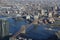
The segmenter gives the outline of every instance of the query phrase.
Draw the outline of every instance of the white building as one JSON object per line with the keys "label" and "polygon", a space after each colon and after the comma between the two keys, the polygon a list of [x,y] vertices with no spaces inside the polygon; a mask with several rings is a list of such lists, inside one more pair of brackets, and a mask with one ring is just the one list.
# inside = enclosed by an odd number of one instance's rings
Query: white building
{"label": "white building", "polygon": [[10,9],[12,7],[5,6],[7,7],[0,6],[2,8]]}
{"label": "white building", "polygon": [[49,18],[49,20],[52,24],[53,23],[55,22],[54,18]]}
{"label": "white building", "polygon": [[48,17],[52,17],[52,12],[49,12]]}
{"label": "white building", "polygon": [[18,17],[21,17],[21,15],[19,14],[15,15]]}
{"label": "white building", "polygon": [[41,11],[41,15],[44,15],[45,13],[43,9]]}
{"label": "white building", "polygon": [[38,19],[40,17],[38,15],[34,15],[34,19]]}
{"label": "white building", "polygon": [[30,19],[30,15],[28,15],[27,14],[26,19]]}
{"label": "white building", "polygon": [[55,10],[59,9],[57,8],[59,7],[55,6]]}
{"label": "white building", "polygon": [[41,11],[41,15],[43,15],[47,16],[47,10],[46,9],[42,9]]}

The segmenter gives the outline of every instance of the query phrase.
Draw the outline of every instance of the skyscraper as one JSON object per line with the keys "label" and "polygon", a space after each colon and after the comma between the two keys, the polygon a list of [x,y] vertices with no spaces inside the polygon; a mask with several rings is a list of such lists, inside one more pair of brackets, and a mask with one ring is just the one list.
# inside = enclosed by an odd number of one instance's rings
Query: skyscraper
{"label": "skyscraper", "polygon": [[5,19],[0,19],[0,37],[4,37],[9,35],[9,24],[7,20]]}

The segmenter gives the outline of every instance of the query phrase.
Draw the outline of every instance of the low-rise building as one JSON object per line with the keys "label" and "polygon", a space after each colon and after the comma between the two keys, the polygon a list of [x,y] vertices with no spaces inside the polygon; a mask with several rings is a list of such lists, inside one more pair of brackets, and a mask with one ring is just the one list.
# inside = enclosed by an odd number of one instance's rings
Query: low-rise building
{"label": "low-rise building", "polygon": [[26,19],[30,19],[30,15],[28,15],[27,14]]}
{"label": "low-rise building", "polygon": [[49,18],[49,22],[54,23],[55,21],[55,19],[53,18]]}
{"label": "low-rise building", "polygon": [[34,19],[39,19],[39,16],[38,15],[34,15]]}

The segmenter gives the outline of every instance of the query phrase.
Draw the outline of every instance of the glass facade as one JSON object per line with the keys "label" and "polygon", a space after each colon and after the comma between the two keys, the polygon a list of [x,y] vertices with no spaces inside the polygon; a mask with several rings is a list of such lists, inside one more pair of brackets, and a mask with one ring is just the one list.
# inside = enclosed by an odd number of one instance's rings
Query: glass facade
{"label": "glass facade", "polygon": [[0,19],[0,37],[4,37],[9,35],[9,24],[7,20],[5,19]]}

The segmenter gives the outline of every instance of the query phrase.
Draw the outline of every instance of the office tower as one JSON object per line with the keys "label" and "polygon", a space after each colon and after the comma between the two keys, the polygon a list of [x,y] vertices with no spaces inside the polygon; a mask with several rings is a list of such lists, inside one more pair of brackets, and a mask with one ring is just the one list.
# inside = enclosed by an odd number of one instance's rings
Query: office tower
{"label": "office tower", "polygon": [[0,37],[4,37],[9,35],[9,24],[7,20],[5,19],[0,19]]}

